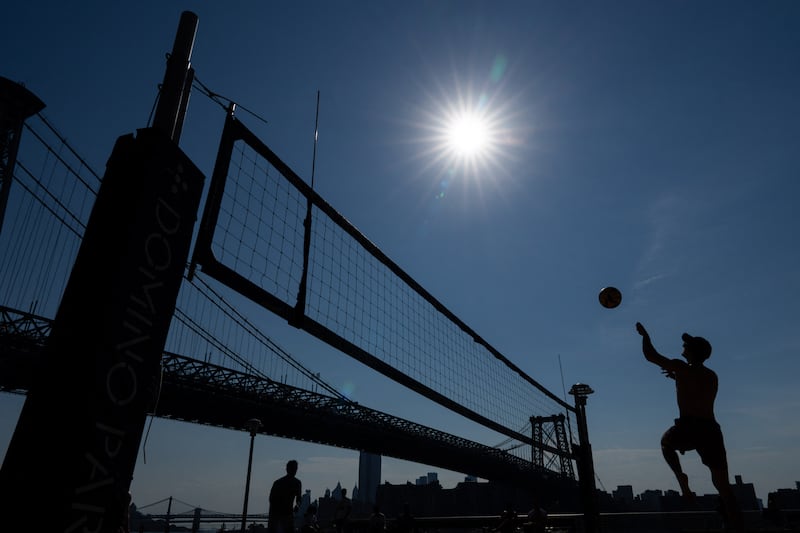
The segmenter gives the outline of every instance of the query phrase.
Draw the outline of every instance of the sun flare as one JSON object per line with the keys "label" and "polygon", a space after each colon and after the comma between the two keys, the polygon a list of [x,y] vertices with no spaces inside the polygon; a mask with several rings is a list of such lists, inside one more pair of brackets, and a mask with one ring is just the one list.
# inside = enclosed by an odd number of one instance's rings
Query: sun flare
{"label": "sun flare", "polygon": [[491,132],[487,121],[477,113],[463,113],[452,119],[447,129],[446,137],[449,148],[457,155],[465,157],[474,157],[478,156],[492,144]]}
{"label": "sun flare", "polygon": [[524,114],[525,106],[519,105],[519,95],[508,95],[501,86],[476,90],[469,85],[456,83],[451,86],[436,84],[440,92],[427,94],[427,101],[411,124],[416,128],[413,142],[421,146],[418,156],[424,163],[424,169],[421,175],[433,177],[442,189],[434,196],[443,198],[449,185],[459,182],[463,186],[476,186],[480,189],[501,186],[513,177],[510,170],[519,158],[520,149],[523,144],[527,129],[520,126],[520,116]]}
{"label": "sun flare", "polygon": [[485,109],[460,105],[458,109],[450,109],[440,118],[439,137],[438,144],[444,156],[457,166],[475,167],[492,159],[496,153],[498,142],[497,126]]}
{"label": "sun flare", "polygon": [[428,114],[430,121],[426,128],[432,133],[427,139],[428,144],[428,153],[434,162],[442,164],[449,172],[473,179],[483,179],[490,175],[497,175],[495,171],[505,163],[509,154],[510,122],[506,108],[499,108],[491,101],[485,98],[460,97],[450,101],[441,101],[432,107]]}

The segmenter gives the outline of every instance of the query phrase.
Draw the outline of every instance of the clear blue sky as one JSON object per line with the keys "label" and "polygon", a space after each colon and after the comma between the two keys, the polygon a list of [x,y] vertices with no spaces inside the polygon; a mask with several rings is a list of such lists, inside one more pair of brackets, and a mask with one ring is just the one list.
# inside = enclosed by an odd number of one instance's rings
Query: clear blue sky
{"label": "clear blue sky", "polygon": [[[597,391],[588,402],[589,428],[598,476],[607,490],[630,483],[635,490],[678,488],[660,455],[659,438],[677,414],[673,384],[642,357],[634,323],[642,320],[662,354],[679,356],[683,331],[709,338],[714,348],[709,364],[721,377],[716,413],[725,433],[731,472],[755,484],[759,497],[800,480],[800,357],[800,222],[796,211],[800,190],[800,3],[789,1],[623,1],[602,3],[525,1],[339,2],[33,2],[8,2],[0,19],[1,75],[24,84],[47,104],[44,113],[95,168],[102,170],[116,137],[146,125],[182,10],[197,12],[199,25],[192,62],[200,82],[269,120],[267,125],[242,112],[240,116],[299,174],[310,181],[316,94],[322,95],[315,186],[322,196],[459,317],[534,378],[558,394],[562,391],[559,356],[566,384],[585,381]],[[235,512],[241,507],[248,441],[246,434],[155,419],[131,487],[139,506],[171,495],[204,508]],[[300,460],[299,476],[315,498],[340,481],[349,489],[357,483],[357,453],[261,436],[256,442],[250,511],[266,511],[266,490],[290,456]],[[263,321],[273,339],[362,404],[418,421],[397,390],[346,357],[310,340],[265,312]],[[196,92],[192,97],[181,146],[209,176],[223,120],[221,108]],[[472,157],[451,157],[442,141],[449,114],[461,109],[478,109],[492,122],[491,147]],[[23,399],[0,394],[0,450],[5,450]],[[412,481],[430,468],[386,459],[382,478],[394,483]],[[713,493],[708,473],[692,451],[683,458],[695,491]],[[621,307],[607,311],[596,303],[599,288],[616,284],[625,294]],[[458,420],[431,407],[421,421],[463,436]],[[464,476],[439,472],[448,488]]]}

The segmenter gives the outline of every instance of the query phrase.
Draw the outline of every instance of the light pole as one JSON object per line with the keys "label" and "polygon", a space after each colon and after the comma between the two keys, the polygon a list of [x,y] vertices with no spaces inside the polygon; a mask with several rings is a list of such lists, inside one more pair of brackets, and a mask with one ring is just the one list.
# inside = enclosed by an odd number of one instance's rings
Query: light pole
{"label": "light pole", "polygon": [[588,428],[586,416],[586,398],[594,392],[591,387],[585,384],[577,383],[571,387],[569,393],[575,397],[575,406],[579,437],[578,453],[576,459],[579,472],[579,483],[582,494],[585,524],[584,528],[587,533],[596,533],[599,529],[599,520],[592,452],[588,436]]}
{"label": "light pole", "polygon": [[259,419],[253,418],[246,422],[245,427],[249,430],[250,436],[250,442],[248,463],[242,516],[241,527],[241,533],[245,533],[247,515],[248,501],[250,486],[251,469],[254,440],[258,430],[263,426]]}

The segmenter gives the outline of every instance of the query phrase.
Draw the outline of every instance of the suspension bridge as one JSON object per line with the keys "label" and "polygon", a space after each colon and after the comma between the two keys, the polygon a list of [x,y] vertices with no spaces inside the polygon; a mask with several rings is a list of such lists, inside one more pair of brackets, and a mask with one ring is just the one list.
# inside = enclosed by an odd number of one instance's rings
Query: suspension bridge
{"label": "suspension bridge", "polygon": [[[216,527],[221,524],[238,526],[241,522],[242,514],[229,513],[205,509],[193,504],[187,503],[170,496],[154,502],[137,507],[137,511],[148,517],[149,520],[161,522],[165,525],[188,526],[197,527],[204,524],[212,524]],[[269,516],[265,513],[248,513],[247,518],[247,524],[266,524]]]}
{"label": "suspension bridge", "polygon": [[[226,120],[191,258],[188,253],[194,229],[182,221],[196,218],[205,177],[177,148],[180,126],[192,79],[184,65],[171,118],[157,112],[152,127],[119,139],[102,178],[44,116],[34,96],[5,79],[2,142],[0,237],[0,391],[29,395],[8,454],[24,446],[25,418],[43,408],[48,393],[67,390],[76,412],[91,411],[96,439],[101,427],[106,446],[136,454],[145,414],[244,431],[251,417],[271,420],[258,433],[359,450],[448,469],[527,489],[567,491],[579,488],[593,493],[594,479],[583,408],[591,388],[574,386],[575,406],[567,403],[535,381],[456,316],[362,234],[235,117],[233,104],[225,107]],[[354,403],[272,340],[233,301],[245,297],[334,348],[455,413],[507,437],[500,445],[486,445]],[[86,345],[85,321],[103,325],[103,337],[88,343],[97,354],[81,357],[69,349]],[[181,46],[180,28],[159,103],[166,105]],[[111,426],[118,416],[130,417],[130,426]],[[110,399],[108,408],[97,407],[100,391]],[[158,291],[174,284],[174,299]],[[153,369],[147,366],[150,351],[157,350]],[[118,354],[105,363],[98,357],[109,351]],[[138,238],[144,259],[132,254]],[[112,469],[97,462],[91,474]],[[152,221],[138,203],[152,206]],[[6,461],[3,474],[9,476],[14,467]],[[174,280],[159,276],[171,269]],[[66,376],[77,381],[64,386]]]}

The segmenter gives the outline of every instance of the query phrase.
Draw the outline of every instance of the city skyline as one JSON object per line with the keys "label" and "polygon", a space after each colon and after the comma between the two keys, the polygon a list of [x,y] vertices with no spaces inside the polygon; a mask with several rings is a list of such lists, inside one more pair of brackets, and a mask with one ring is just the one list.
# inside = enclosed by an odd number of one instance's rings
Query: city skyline
{"label": "city skyline", "polygon": [[[596,391],[588,400],[589,435],[601,485],[677,488],[659,448],[659,438],[677,415],[673,385],[643,358],[634,324],[643,321],[661,352],[677,358],[683,331],[709,338],[714,348],[709,364],[721,377],[716,413],[725,434],[731,473],[753,482],[761,497],[800,478],[800,432],[795,377],[800,371],[798,256],[795,206],[800,186],[796,179],[800,77],[793,66],[799,47],[800,5],[781,1],[757,6],[747,2],[624,2],[610,6],[580,6],[533,2],[413,2],[405,6],[246,3],[233,10],[205,2],[180,5],[145,2],[134,6],[38,1],[8,5],[0,25],[0,41],[9,53],[0,75],[22,82],[48,105],[43,112],[101,173],[117,137],[147,125],[182,9],[198,13],[199,25],[192,62],[201,83],[243,105],[240,115],[304,180],[310,180],[316,94],[321,94],[316,189],[396,262],[516,364],[557,395],[576,382],[587,383]],[[168,494],[223,510],[241,507],[248,441],[247,434],[155,418],[143,443],[132,486],[135,501],[156,501]],[[252,313],[268,335],[351,399],[369,407],[493,445],[503,439],[423,400],[261,309]],[[267,488],[291,457],[300,460],[299,476],[307,488],[355,484],[359,452],[259,436],[255,442],[251,503],[264,507]],[[207,176],[211,173],[224,114],[218,104],[195,92],[191,98],[181,146]],[[487,151],[471,156],[448,135],[452,115],[464,109],[483,112],[493,132]],[[0,400],[0,449],[4,454],[24,398],[2,393]],[[707,470],[692,451],[683,458],[695,492],[713,493]],[[401,483],[418,465],[386,458],[382,476]],[[609,284],[622,289],[623,303],[612,311],[599,306],[597,292]],[[440,471],[444,487],[465,475]]]}
{"label": "city skyline", "polygon": [[[621,488],[630,487],[634,496],[637,497],[649,492],[655,491],[665,493],[669,492],[680,495],[679,491],[675,488],[652,487],[644,488],[640,492],[636,492],[631,484],[622,484],[610,489],[597,487],[597,490],[608,495],[612,495]],[[405,484],[420,485],[428,483],[439,483],[438,476],[438,472],[433,471],[417,476],[415,480],[408,479]],[[351,495],[354,490],[359,490],[358,483],[352,487],[345,487],[338,481],[336,486],[332,488],[329,487],[325,488],[322,494],[310,497],[312,502],[317,498],[329,494],[334,495],[337,487],[346,488]],[[775,492],[779,490],[800,490],[800,481],[796,481],[793,486],[769,488],[766,493]],[[455,483],[468,483],[472,482],[487,483],[485,480],[480,481],[473,476],[464,475],[464,479]],[[738,474],[733,474],[731,484],[735,484],[739,482],[747,484],[749,481],[743,478]],[[698,494],[696,496],[717,496],[716,492]],[[766,501],[759,497],[759,501],[766,506]],[[453,487],[441,487],[444,488],[455,488]]]}
{"label": "city skyline", "polygon": [[[631,503],[637,501],[642,502],[655,496],[671,497],[680,501],[680,492],[674,488],[649,487],[636,491],[630,484],[622,484],[610,489],[597,487],[598,493],[621,503],[627,501],[630,494]],[[341,495],[341,489],[346,489],[353,501],[358,501],[370,505],[373,503],[353,494],[359,493],[358,484],[349,487],[338,482],[334,487],[326,487],[321,493],[316,494],[310,489],[303,489],[303,498],[304,504],[298,512],[301,516],[308,505],[316,503],[322,498],[340,499]],[[404,483],[393,483],[385,482],[380,484],[399,485],[410,485],[417,486],[429,484],[439,484],[443,490],[455,489],[460,483],[490,483],[484,480],[480,481],[471,476],[466,476],[454,485],[450,487],[441,485],[438,478],[438,472],[430,471]],[[766,491],[765,495],[782,491],[795,491],[800,493],[800,481],[796,481],[792,487],[779,487]],[[733,475],[730,484],[746,487],[753,484],[739,475]],[[697,493],[696,497],[700,500],[715,500],[718,496],[715,491],[710,493]],[[758,502],[763,508],[767,508],[767,501],[758,496],[758,487],[753,487]],[[517,512],[524,513],[528,510],[519,508]],[[149,505],[153,503],[141,502],[141,505]],[[140,502],[133,501],[138,508]],[[150,514],[158,514],[158,509]],[[179,502],[184,505],[189,502]],[[370,506],[363,508],[371,510]],[[498,509],[498,514],[502,511]]]}

